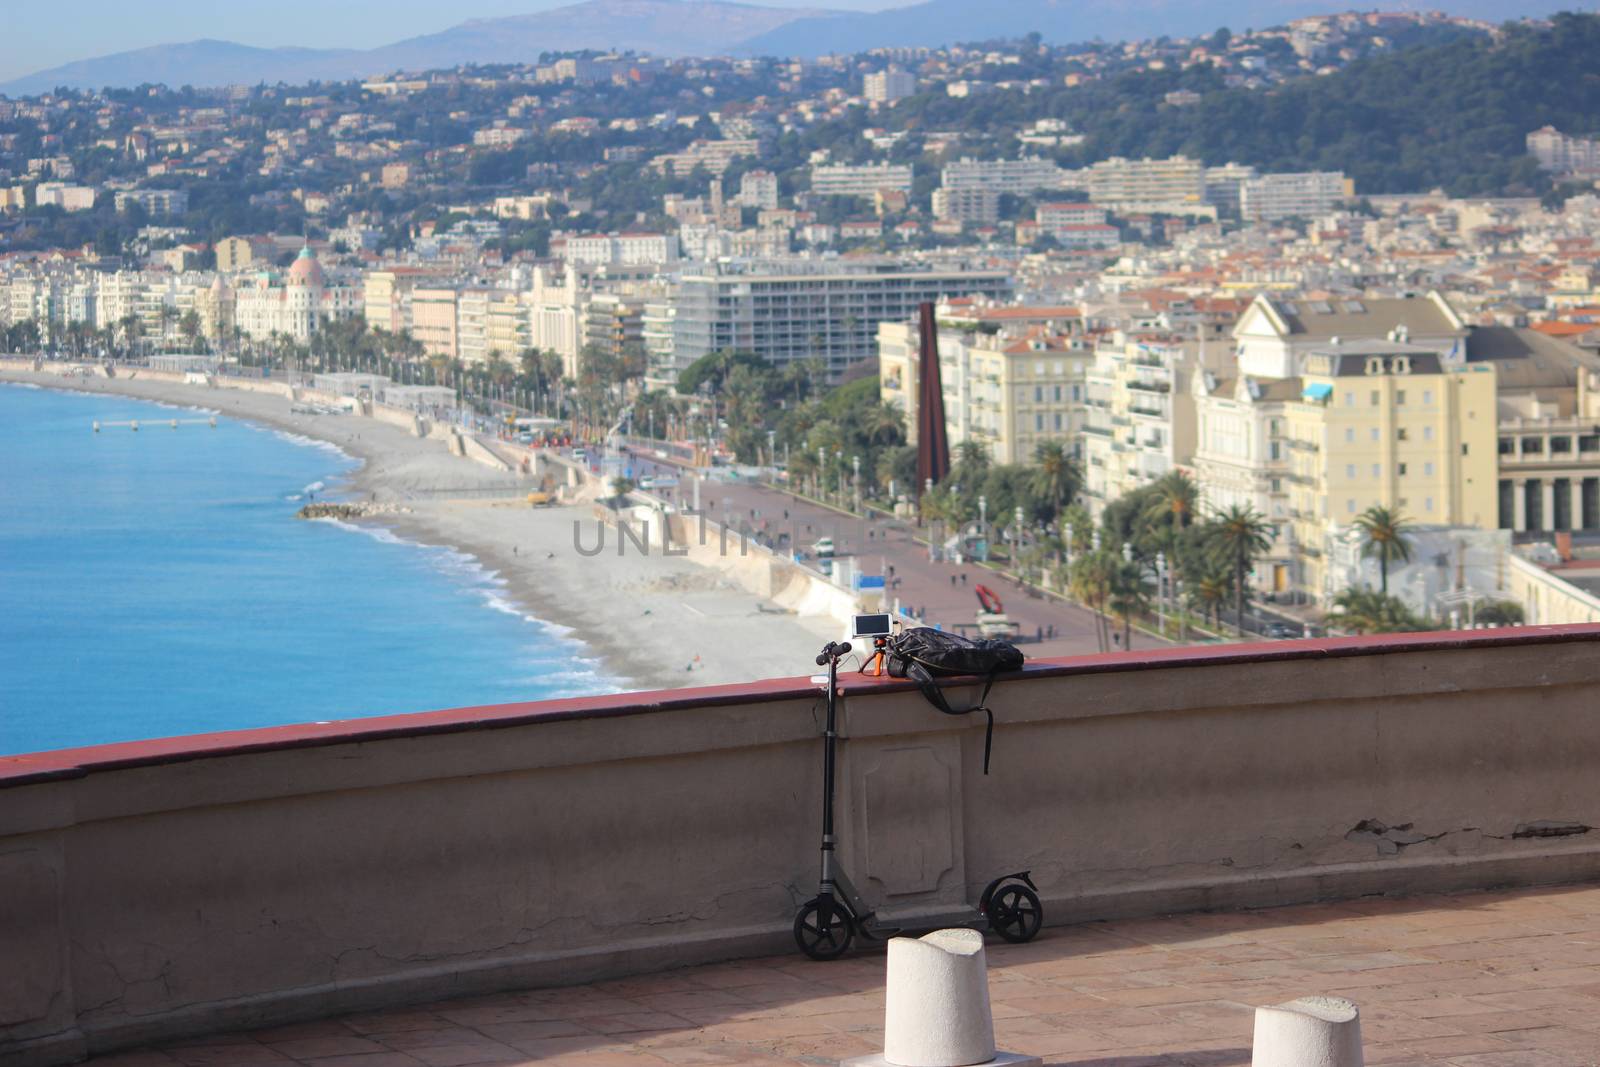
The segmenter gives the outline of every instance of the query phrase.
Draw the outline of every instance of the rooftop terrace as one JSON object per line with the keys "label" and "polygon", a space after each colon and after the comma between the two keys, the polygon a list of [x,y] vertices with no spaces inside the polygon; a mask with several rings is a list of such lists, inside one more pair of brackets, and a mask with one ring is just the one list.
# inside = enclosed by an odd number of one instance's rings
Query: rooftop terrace
{"label": "rooftop terrace", "polygon": [[[1254,1007],[1314,992],[1348,997],[1360,1004],[1368,1065],[1432,1064],[1459,1067],[1572,1067],[1600,1063],[1600,887],[1397,898],[1367,898],[1340,903],[1085,924],[1049,930],[1029,945],[989,944],[991,998],[1001,1047],[1040,1056],[1056,1067],[1223,1067],[1249,1064]],[[880,951],[820,964],[791,955],[705,966],[578,987],[500,994],[258,1031],[233,1033],[90,1060],[93,1067],[218,1067],[225,1064],[300,1064],[306,1067],[454,1067],[475,1064],[611,1067],[682,1064],[819,1064],[882,1050],[884,954]]]}
{"label": "rooftop terrace", "polygon": [[[440,1065],[569,1057],[572,1063],[828,1061],[870,1050],[881,1025],[881,958],[862,952],[827,965],[801,960],[789,939],[794,909],[816,889],[822,693],[805,678],[715,688],[491,707],[115,745],[0,760],[0,1064],[119,1063]],[[1064,1064],[1248,1063],[1249,1008],[1312,993],[1348,995],[1364,1008],[1370,1063],[1444,1062],[1466,1067],[1578,1067],[1600,1054],[1600,777],[1600,625],[1158,650],[1040,661],[996,686],[993,774],[985,775],[983,717],[939,715],[907,682],[856,676],[843,680],[838,819],[841,858],[867,897],[895,909],[948,910],[1006,871],[1032,870],[1050,924],[1034,944],[991,947],[1001,1044]]]}

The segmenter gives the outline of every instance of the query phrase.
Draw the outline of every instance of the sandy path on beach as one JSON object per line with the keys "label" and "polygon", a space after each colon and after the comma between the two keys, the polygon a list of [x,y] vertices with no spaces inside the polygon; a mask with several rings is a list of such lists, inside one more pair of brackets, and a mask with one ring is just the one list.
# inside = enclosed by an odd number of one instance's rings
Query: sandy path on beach
{"label": "sandy path on beach", "polygon": [[507,581],[507,593],[527,614],[564,628],[600,656],[609,674],[626,688],[649,689],[719,684],[810,673],[817,648],[840,633],[837,622],[781,614],[707,568],[632,547],[619,557],[610,531],[603,554],[586,558],[574,548],[574,521],[582,524],[582,544],[591,549],[597,536],[590,504],[535,509],[511,498],[452,499],[450,494],[521,485],[517,477],[448,453],[443,442],[419,438],[376,420],[355,416],[292,414],[286,398],[235,390],[133,379],[76,378],[3,370],[0,379],[200,407],[333,444],[365,462],[343,488],[354,498],[401,502],[412,512],[375,519],[407,539],[466,551]]}

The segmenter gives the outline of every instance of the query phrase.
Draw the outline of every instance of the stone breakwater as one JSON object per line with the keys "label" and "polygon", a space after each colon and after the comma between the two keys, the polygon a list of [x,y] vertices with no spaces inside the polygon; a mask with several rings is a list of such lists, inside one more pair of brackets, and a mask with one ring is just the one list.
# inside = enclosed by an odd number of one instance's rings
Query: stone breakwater
{"label": "stone breakwater", "polygon": [[295,517],[302,519],[327,519],[354,520],[383,515],[409,514],[411,509],[395,503],[356,502],[354,503],[309,503],[300,508]]}

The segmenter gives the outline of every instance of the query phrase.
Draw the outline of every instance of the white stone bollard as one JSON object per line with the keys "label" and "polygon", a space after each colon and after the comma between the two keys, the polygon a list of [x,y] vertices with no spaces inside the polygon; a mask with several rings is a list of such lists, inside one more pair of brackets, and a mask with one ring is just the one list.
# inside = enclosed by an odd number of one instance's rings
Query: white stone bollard
{"label": "white stone bollard", "polygon": [[1359,1009],[1352,1001],[1337,997],[1307,996],[1280,1005],[1256,1008],[1253,1044],[1252,1067],[1364,1067]]}
{"label": "white stone bollard", "polygon": [[895,938],[888,943],[884,1054],[845,1061],[846,1067],[969,1067],[980,1064],[1010,1067],[1038,1067],[1041,1059],[996,1052],[989,999],[983,934],[978,930],[960,928],[935,931],[919,939]]}

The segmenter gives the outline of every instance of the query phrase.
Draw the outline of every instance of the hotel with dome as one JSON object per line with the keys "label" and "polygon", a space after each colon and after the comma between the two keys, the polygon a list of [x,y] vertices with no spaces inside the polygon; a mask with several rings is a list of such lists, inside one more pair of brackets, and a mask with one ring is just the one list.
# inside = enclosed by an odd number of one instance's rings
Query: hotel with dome
{"label": "hotel with dome", "polygon": [[246,336],[262,340],[277,334],[302,342],[308,340],[323,319],[336,319],[357,315],[361,309],[361,289],[330,282],[312,249],[306,245],[286,272],[260,271],[238,275],[231,290],[219,275],[212,286],[211,301],[219,334],[230,324]]}

